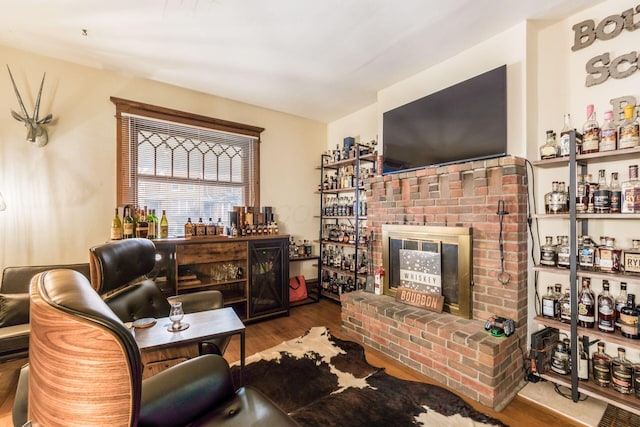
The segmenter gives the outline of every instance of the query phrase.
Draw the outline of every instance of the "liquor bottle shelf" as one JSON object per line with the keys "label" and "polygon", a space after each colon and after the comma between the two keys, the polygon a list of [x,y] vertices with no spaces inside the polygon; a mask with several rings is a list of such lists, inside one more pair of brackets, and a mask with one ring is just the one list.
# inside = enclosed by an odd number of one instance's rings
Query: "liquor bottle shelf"
{"label": "liquor bottle shelf", "polygon": [[348,192],[354,192],[357,190],[364,191],[364,187],[342,187],[344,188],[336,189],[328,189],[320,191],[316,191],[313,193],[318,194],[336,194]]}
{"label": "liquor bottle shelf", "polygon": [[289,260],[291,262],[296,262],[310,260],[315,260],[319,259],[319,256],[315,255],[310,255],[312,256],[302,256],[290,257]]}
{"label": "liquor bottle shelf", "polygon": [[[618,160],[636,160],[640,154],[640,147],[633,148],[630,148],[605,152],[601,152],[585,154],[580,154],[576,155],[576,162],[580,164],[597,163]],[[568,156],[564,157],[532,161],[533,166],[540,167],[549,167],[568,166],[570,160]]]}
{"label": "liquor bottle shelf", "polygon": [[[591,379],[585,382],[581,381],[578,385],[579,392],[591,397],[595,398],[638,415],[640,415],[640,400],[633,395],[625,395],[607,387],[601,387],[595,384]],[[565,376],[557,374],[553,372],[549,372],[542,374],[538,374],[541,378],[566,387],[571,388],[571,378],[569,375]]]}
{"label": "liquor bottle shelf", "polygon": [[[622,273],[608,273],[584,270],[577,269],[577,277],[587,277],[599,279],[611,280],[620,282],[635,283],[640,284],[640,276],[624,274]],[[569,275],[570,271],[566,268],[555,267],[536,265],[532,268],[536,271],[565,275]]]}
{"label": "liquor bottle shelf", "polygon": [[[333,169],[338,168],[343,166],[352,165],[357,162],[357,158],[354,157],[334,162],[327,163],[322,166],[326,169],[328,168]],[[360,161],[374,162],[376,158],[376,154],[372,153],[370,154],[360,155],[359,158]],[[321,169],[321,167],[317,165],[316,169]]]}
{"label": "liquor bottle shelf", "polygon": [[[605,213],[601,214],[591,213],[580,213],[576,214],[576,219],[602,219],[621,220],[619,219],[628,220],[628,219],[635,220],[640,219],[640,214],[632,213]],[[562,219],[569,219],[570,217],[569,213],[545,214],[535,214],[534,217],[540,219],[544,218],[545,219],[553,218]]]}
{"label": "liquor bottle shelf", "polygon": [[347,247],[354,248],[358,246],[358,250],[365,251],[367,250],[366,245],[360,245],[356,245],[352,243],[346,243],[338,242],[327,240],[323,240],[319,242],[323,244],[324,245],[330,245]]}
{"label": "liquor bottle shelf", "polygon": [[[341,220],[339,219],[348,220],[355,220],[356,218],[353,216],[340,215],[342,216],[322,216],[322,219],[326,219],[337,220],[335,219]],[[356,219],[359,221],[364,221],[368,218],[365,216],[360,216]],[[315,218],[319,218],[321,217],[317,215],[313,217]]]}
{"label": "liquor bottle shelf", "polygon": [[230,284],[239,283],[247,283],[247,278],[242,278],[230,280],[215,280],[208,278],[204,277],[200,279],[193,281],[193,284],[181,284],[179,281],[177,286],[178,290],[198,289],[211,286],[212,287]]}
{"label": "liquor bottle shelf", "polygon": [[[344,270],[339,268],[331,267],[326,265],[322,265],[322,270],[326,270],[329,271],[346,276],[352,276],[356,273],[355,272],[348,270]],[[359,276],[366,276],[366,272],[364,273],[358,273]]]}
{"label": "liquor bottle shelf", "polygon": [[[627,338],[621,335],[619,331],[611,333],[606,333],[594,328],[593,329],[589,328],[578,327],[578,335],[587,335],[590,339],[597,338],[603,341],[614,344],[630,348],[640,349],[640,340],[638,340]],[[542,316],[537,316],[533,319],[538,324],[555,328],[569,333],[571,325],[554,319],[546,318]],[[640,400],[638,400],[638,404],[640,404]]]}

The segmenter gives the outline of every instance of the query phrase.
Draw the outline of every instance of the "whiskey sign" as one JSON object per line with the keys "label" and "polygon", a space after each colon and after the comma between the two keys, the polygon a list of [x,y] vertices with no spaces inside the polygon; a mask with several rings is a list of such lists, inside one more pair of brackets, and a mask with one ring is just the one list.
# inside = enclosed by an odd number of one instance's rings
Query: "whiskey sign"
{"label": "whiskey sign", "polygon": [[398,286],[396,294],[396,301],[422,308],[439,313],[442,313],[444,305],[444,296],[422,292]]}

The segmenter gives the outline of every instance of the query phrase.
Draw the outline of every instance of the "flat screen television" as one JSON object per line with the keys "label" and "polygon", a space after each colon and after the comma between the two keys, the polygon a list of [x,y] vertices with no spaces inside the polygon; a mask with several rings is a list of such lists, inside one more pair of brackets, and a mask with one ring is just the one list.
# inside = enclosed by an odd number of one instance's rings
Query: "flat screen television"
{"label": "flat screen television", "polygon": [[431,166],[438,166],[468,161],[500,157],[506,155],[507,147],[507,99],[506,66],[504,65],[384,113],[383,118],[383,173],[388,174]]}

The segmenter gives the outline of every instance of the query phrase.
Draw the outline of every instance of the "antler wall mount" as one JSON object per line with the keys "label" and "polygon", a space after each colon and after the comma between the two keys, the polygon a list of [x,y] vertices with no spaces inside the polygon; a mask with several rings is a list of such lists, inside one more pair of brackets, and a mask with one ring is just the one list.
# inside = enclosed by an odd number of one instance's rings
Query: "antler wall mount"
{"label": "antler wall mount", "polygon": [[39,147],[45,146],[48,142],[48,134],[43,125],[51,122],[53,117],[51,113],[42,119],[39,119],[39,113],[41,97],[46,73],[44,73],[35,105],[33,116],[30,117],[21,98],[12,74],[8,65],[7,66],[14,90],[19,102],[22,113],[22,116],[13,110],[11,110],[11,114],[16,120],[24,123],[28,131],[26,139],[28,141]]}

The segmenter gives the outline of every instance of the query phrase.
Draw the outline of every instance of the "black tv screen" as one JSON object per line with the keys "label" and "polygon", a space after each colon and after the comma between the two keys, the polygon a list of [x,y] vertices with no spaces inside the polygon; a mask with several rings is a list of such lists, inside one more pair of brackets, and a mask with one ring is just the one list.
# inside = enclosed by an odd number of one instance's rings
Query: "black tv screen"
{"label": "black tv screen", "polygon": [[507,150],[507,102],[506,65],[497,68],[384,113],[383,118],[383,173],[387,174],[426,167],[504,156]]}

